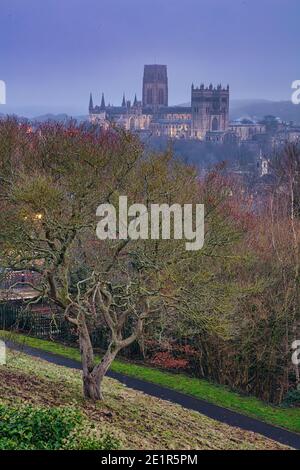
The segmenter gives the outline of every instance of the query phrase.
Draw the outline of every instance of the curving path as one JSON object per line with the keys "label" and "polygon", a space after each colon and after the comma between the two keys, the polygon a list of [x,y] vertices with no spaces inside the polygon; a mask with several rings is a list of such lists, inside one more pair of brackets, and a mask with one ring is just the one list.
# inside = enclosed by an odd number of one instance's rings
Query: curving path
{"label": "curving path", "polygon": [[[151,396],[170,401],[180,405],[188,409],[196,411],[204,415],[231,426],[235,426],[245,430],[254,432],[294,448],[300,450],[300,434],[277,427],[239,413],[205,401],[159,385],[111,371],[109,371],[108,376],[114,378],[130,388],[143,392]],[[60,366],[64,366],[70,368],[81,369],[80,363],[62,356],[20,344],[7,341],[7,346],[11,349],[21,351],[29,355],[40,358]]]}

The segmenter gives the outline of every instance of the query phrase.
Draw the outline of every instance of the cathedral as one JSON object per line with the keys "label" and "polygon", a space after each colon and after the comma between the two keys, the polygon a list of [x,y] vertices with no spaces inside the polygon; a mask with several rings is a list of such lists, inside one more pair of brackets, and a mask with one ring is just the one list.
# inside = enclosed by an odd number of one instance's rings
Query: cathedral
{"label": "cathedral", "polygon": [[144,133],[158,137],[163,136],[172,138],[193,139],[216,141],[223,141],[229,127],[229,85],[225,88],[220,85],[205,87],[202,83],[200,87],[191,86],[191,106],[168,106],[168,77],[166,65],[145,65],[144,69],[142,93],[142,101],[138,100],[136,94],[133,102],[126,99],[124,94],[121,106],[106,105],[103,93],[100,105],[94,106],[92,94],[90,95],[89,110],[89,116],[90,122],[96,122],[106,127],[113,123],[122,126],[128,130]]}

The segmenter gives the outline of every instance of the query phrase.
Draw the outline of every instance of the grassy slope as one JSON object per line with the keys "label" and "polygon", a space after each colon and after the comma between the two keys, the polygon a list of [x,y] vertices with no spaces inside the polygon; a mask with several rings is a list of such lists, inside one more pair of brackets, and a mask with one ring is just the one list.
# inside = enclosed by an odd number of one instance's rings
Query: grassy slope
{"label": "grassy slope", "polygon": [[[112,366],[112,370],[131,376],[165,386],[196,397],[222,406],[282,427],[293,431],[300,432],[300,409],[286,409],[272,406],[253,397],[247,397],[231,391],[225,387],[219,386],[211,383],[205,380],[189,377],[182,374],[173,374],[148,367],[119,361],[115,361]],[[55,342],[47,341],[22,335],[0,331],[0,336],[12,339],[19,342],[73,359],[80,360],[80,356],[79,351],[74,348],[64,346]]]}
{"label": "grassy slope", "polygon": [[57,406],[73,406],[81,410],[97,433],[110,432],[121,441],[121,448],[126,449],[164,449],[185,450],[222,449],[226,450],[249,449],[284,449],[285,447],[254,433],[248,432],[219,423],[200,414],[162,400],[156,399],[130,389],[110,378],[106,378],[104,382],[105,403],[95,403],[83,401],[81,391],[81,376],[80,371],[54,365],[18,352],[9,352],[7,366],[0,366],[0,401],[16,406],[20,403],[46,407]]}

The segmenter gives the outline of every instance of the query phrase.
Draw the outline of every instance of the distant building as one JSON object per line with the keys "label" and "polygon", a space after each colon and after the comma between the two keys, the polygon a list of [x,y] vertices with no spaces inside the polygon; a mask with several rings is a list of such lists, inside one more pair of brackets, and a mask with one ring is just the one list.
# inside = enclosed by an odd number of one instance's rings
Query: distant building
{"label": "distant building", "polygon": [[263,155],[262,151],[261,150],[258,158],[257,165],[258,173],[260,177],[263,177],[270,174],[270,161],[267,157]]}
{"label": "distant building", "polygon": [[103,93],[100,105],[94,106],[91,93],[89,104],[89,118],[91,122],[97,122],[104,126],[114,123],[123,127],[128,130],[139,132],[149,132],[156,136],[164,136],[172,138],[205,140],[208,132],[212,141],[224,141],[224,134],[229,130],[229,85],[226,89],[219,85],[215,88],[211,85],[206,88],[202,84],[199,88],[192,85],[191,94],[191,106],[168,106],[168,77],[166,65],[145,65],[143,78],[142,101],[137,100],[136,95],[133,103],[127,101],[124,94],[121,106],[114,106],[106,105]]}
{"label": "distant building", "polygon": [[285,129],[279,131],[276,135],[276,140],[277,144],[279,144],[283,145],[287,142],[292,143],[300,143],[300,127],[299,127],[292,125],[287,125]]}
{"label": "distant building", "polygon": [[243,122],[231,122],[229,126],[229,130],[235,134],[236,134],[239,140],[241,141],[245,141],[253,139],[253,137],[258,135],[265,134],[266,134],[266,126],[263,124],[253,123],[249,122],[245,122],[241,121]]}

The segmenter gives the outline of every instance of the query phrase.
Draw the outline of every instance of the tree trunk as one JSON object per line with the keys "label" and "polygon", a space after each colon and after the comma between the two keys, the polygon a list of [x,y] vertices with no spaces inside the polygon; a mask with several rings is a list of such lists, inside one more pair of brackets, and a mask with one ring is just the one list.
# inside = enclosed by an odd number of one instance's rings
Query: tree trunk
{"label": "tree trunk", "polygon": [[93,368],[92,372],[83,372],[83,390],[85,398],[90,399],[94,401],[103,400],[102,387],[102,383],[105,376],[116,356],[119,351],[119,349],[110,344],[104,356],[99,365]]}
{"label": "tree trunk", "polygon": [[102,383],[105,376],[120,349],[113,343],[111,343],[108,347],[108,348],[99,365],[97,365],[94,369],[93,374],[92,374],[96,381],[100,395],[99,399],[103,399],[102,390]]}
{"label": "tree trunk", "polygon": [[81,355],[82,367],[83,391],[84,398],[88,399],[97,400],[102,399],[99,383],[94,373],[94,354],[88,329],[84,319],[82,317],[78,328],[80,351]]}
{"label": "tree trunk", "polygon": [[97,379],[94,375],[93,373],[83,373],[83,390],[84,398],[86,399],[90,399],[94,401],[102,400],[103,398],[99,381]]}
{"label": "tree trunk", "polygon": [[94,366],[94,354],[90,336],[86,322],[84,312],[80,312],[77,323],[81,356],[83,376],[83,391],[84,397],[95,401],[103,399],[102,390],[102,381],[115,358],[120,350],[130,345],[139,337],[143,327],[143,323],[148,313],[148,309],[139,317],[136,329],[130,336],[122,340],[119,332],[114,330],[115,326],[113,322],[110,320],[111,325],[112,339],[101,361],[98,365]]}
{"label": "tree trunk", "polygon": [[103,399],[102,388],[102,381],[120,349],[112,342],[109,346],[100,363],[96,367],[94,364],[94,356],[93,349],[89,333],[85,321],[82,321],[78,330],[82,365],[83,391],[84,398],[95,401]]}

